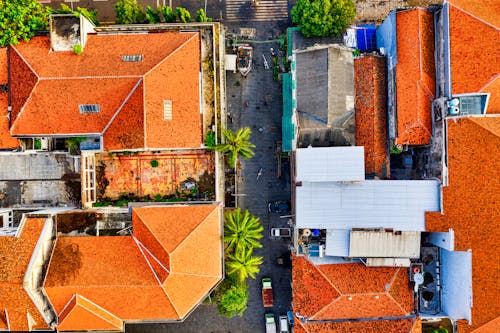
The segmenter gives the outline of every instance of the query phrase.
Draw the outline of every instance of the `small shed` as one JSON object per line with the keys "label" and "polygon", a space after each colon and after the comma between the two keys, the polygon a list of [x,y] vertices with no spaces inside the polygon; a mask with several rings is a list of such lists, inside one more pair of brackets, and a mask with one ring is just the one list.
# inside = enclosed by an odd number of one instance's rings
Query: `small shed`
{"label": "small shed", "polygon": [[225,69],[228,71],[232,71],[235,73],[236,73],[236,69],[237,55],[235,54],[225,54],[224,62],[225,64]]}

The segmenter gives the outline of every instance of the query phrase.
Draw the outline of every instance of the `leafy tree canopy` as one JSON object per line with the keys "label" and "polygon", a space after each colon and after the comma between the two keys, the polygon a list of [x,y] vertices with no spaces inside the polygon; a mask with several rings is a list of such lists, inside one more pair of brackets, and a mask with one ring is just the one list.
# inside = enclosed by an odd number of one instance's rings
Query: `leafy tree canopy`
{"label": "leafy tree canopy", "polygon": [[215,150],[223,153],[228,155],[228,160],[227,158],[228,165],[234,168],[236,167],[238,157],[240,156],[247,159],[253,157],[255,154],[253,150],[256,146],[249,141],[251,134],[250,128],[246,127],[238,130],[236,133],[228,129],[222,129],[222,132],[225,138],[225,143],[215,146]]}
{"label": "leafy tree canopy", "polygon": [[27,41],[34,36],[35,32],[39,30],[45,29],[48,27],[49,17],[51,9],[41,4],[36,0],[0,0],[0,47],[4,47],[8,45],[13,45],[17,44],[22,40]]}
{"label": "leafy tree canopy", "polygon": [[297,24],[303,34],[308,37],[314,37],[341,36],[350,25],[356,14],[353,0],[297,0],[296,5],[292,8],[291,14],[293,22]]}
{"label": "leafy tree canopy", "polygon": [[224,241],[226,245],[226,251],[229,253],[238,252],[245,249],[262,248],[260,241],[262,237],[263,227],[258,218],[250,214],[248,210],[246,210],[242,213],[239,207],[234,211],[225,214],[224,233]]}
{"label": "leafy tree canopy", "polygon": [[196,17],[195,18],[196,22],[212,22],[212,18],[209,18],[207,17],[205,12],[204,9],[200,8],[196,13]]}
{"label": "leafy tree canopy", "polygon": [[243,284],[236,284],[228,286],[230,287],[221,294],[218,304],[219,312],[223,315],[229,318],[233,317],[237,315],[241,316],[247,308],[248,294],[247,285]]}
{"label": "leafy tree canopy", "polygon": [[243,250],[237,251],[233,254],[228,254],[226,262],[226,274],[229,276],[233,276],[237,279],[239,283],[243,283],[249,277],[255,279],[256,275],[260,272],[260,266],[263,262],[263,258],[261,257],[252,256],[253,250],[251,249],[241,249]]}
{"label": "leafy tree canopy", "polygon": [[119,0],[115,5],[116,23],[121,24],[125,24],[144,23],[144,13],[142,8],[137,2],[137,0]]}
{"label": "leafy tree canopy", "polygon": [[170,6],[160,6],[159,9],[163,17],[167,23],[174,23],[176,20],[176,14]]}
{"label": "leafy tree canopy", "polygon": [[160,11],[158,10],[153,9],[151,6],[147,6],[146,8],[145,17],[147,22],[150,23],[159,23],[161,22],[160,17]]}
{"label": "leafy tree canopy", "polygon": [[180,22],[185,23],[191,22],[191,16],[190,12],[186,9],[182,7],[177,7],[176,9],[177,15],[178,17]]}
{"label": "leafy tree canopy", "polygon": [[59,14],[75,14],[76,16],[80,15],[80,14],[84,16],[89,20],[95,25],[97,26],[99,25],[99,21],[97,19],[97,10],[93,10],[89,11],[89,10],[85,8],[79,7],[74,11],[67,5],[63,3],[60,4],[60,9],[56,10],[54,10],[54,13]]}

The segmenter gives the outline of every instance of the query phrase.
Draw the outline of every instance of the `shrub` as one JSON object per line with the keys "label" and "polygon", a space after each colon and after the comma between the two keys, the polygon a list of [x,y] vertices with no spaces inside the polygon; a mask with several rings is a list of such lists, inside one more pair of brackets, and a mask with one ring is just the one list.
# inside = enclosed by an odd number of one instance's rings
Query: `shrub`
{"label": "shrub", "polygon": [[160,12],[164,19],[166,23],[174,23],[176,20],[176,15],[172,8],[169,6],[163,6],[159,7]]}
{"label": "shrub", "polygon": [[211,148],[215,147],[215,134],[211,129],[207,134],[204,140],[204,143],[206,147]]}
{"label": "shrub", "polygon": [[146,8],[145,17],[147,22],[151,24],[158,23],[160,23],[160,14],[159,10],[156,10],[151,7],[152,6],[147,6]]}
{"label": "shrub", "polygon": [[196,14],[195,18],[196,22],[212,22],[212,18],[209,18],[207,17],[205,12],[204,9],[200,8],[196,13]]}
{"label": "shrub", "polygon": [[150,163],[153,168],[154,168],[158,167],[159,163],[157,160],[151,160],[151,161]]}
{"label": "shrub", "polygon": [[82,46],[79,44],[75,44],[73,48],[73,50],[76,55],[80,55],[83,51]]}
{"label": "shrub", "polygon": [[191,16],[190,12],[186,9],[182,7],[177,7],[176,10],[176,12],[180,22],[185,23],[191,22]]}
{"label": "shrub", "polygon": [[142,23],[144,20],[144,14],[141,6],[137,2],[136,0],[119,0],[115,5],[116,23],[121,24],[127,24]]}
{"label": "shrub", "polygon": [[229,318],[236,316],[236,315],[241,316],[247,308],[248,294],[248,288],[246,284],[236,284],[232,285],[228,283],[229,285],[226,290],[223,290],[221,294],[219,299],[217,299],[218,308],[220,313],[221,314]]}

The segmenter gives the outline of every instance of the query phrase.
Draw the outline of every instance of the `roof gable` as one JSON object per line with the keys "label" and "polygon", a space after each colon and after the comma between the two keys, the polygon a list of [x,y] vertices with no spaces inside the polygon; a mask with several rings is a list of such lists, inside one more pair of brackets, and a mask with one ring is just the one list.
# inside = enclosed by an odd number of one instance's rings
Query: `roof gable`
{"label": "roof gable", "polygon": [[111,331],[115,330],[119,331],[123,331],[123,322],[118,318],[80,295],[75,295],[71,302],[73,302],[65,312],[64,316],[59,316],[59,320],[58,331],[70,331],[81,330],[81,323],[84,322],[87,330],[102,330]]}

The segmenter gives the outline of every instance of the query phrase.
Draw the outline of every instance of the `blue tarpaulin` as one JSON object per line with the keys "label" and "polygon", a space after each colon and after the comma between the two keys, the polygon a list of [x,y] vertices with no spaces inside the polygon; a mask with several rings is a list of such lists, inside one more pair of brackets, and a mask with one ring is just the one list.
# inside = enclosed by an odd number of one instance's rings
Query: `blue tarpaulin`
{"label": "blue tarpaulin", "polygon": [[386,54],[388,59],[387,64],[388,62],[389,70],[395,67],[397,63],[397,56],[396,33],[396,12],[392,11],[379,27],[376,30],[376,41],[378,49],[384,48]]}
{"label": "blue tarpaulin", "polygon": [[356,38],[357,48],[362,51],[369,51],[377,49],[376,36],[376,25],[362,25],[356,27]]}

